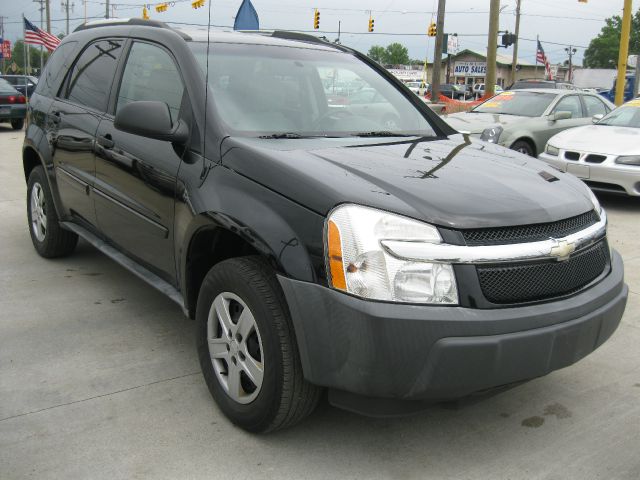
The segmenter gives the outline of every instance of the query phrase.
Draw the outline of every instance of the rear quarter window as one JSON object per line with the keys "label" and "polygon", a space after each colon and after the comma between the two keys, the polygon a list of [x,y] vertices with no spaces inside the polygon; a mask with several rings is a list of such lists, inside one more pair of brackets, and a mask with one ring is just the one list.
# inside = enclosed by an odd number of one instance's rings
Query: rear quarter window
{"label": "rear quarter window", "polygon": [[77,42],[73,41],[68,41],[58,46],[49,58],[43,69],[41,80],[37,82],[36,93],[46,96],[54,96],[58,89],[60,84],[71,64],[73,60],[72,54],[77,46]]}

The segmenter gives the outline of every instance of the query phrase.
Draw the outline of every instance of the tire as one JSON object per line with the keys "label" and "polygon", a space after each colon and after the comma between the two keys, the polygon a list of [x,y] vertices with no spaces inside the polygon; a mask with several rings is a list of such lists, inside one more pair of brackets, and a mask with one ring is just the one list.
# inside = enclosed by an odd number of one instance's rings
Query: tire
{"label": "tire", "polygon": [[11,121],[11,125],[14,130],[19,130],[23,128],[24,124],[24,119],[12,119]]}
{"label": "tire", "polygon": [[37,166],[31,172],[29,176],[27,194],[27,214],[29,231],[33,245],[39,255],[45,258],[53,258],[66,256],[72,253],[77,245],[78,237],[75,233],[65,230],[60,226],[50,189],[42,166]]}
{"label": "tire", "polygon": [[518,140],[511,145],[511,149],[532,157],[534,156],[534,152],[532,146],[526,141],[522,140]]}
{"label": "tire", "polygon": [[[285,299],[272,269],[260,257],[241,257],[223,261],[213,267],[205,277],[199,293],[196,312],[197,330],[196,338],[198,355],[202,371],[210,393],[222,411],[233,423],[250,432],[263,433],[291,426],[301,421],[316,408],[322,390],[304,380],[293,328]],[[230,313],[224,322],[220,320],[219,311]],[[248,373],[261,367],[262,375]]]}

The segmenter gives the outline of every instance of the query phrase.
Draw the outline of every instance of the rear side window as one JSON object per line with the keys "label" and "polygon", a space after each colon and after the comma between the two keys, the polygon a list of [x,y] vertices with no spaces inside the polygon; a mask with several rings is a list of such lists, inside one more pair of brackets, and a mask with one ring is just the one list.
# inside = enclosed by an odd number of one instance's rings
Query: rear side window
{"label": "rear side window", "polygon": [[124,71],[116,105],[116,112],[123,106],[130,102],[137,101],[161,101],[167,104],[171,113],[172,120],[177,120],[180,110],[184,89],[178,69],[170,55],[160,47],[145,43],[135,42],[132,47]]}
{"label": "rear side window", "polygon": [[103,40],[90,44],[79,57],[67,79],[62,96],[75,103],[101,111],[105,111],[113,78],[122,49],[123,42],[119,40]]}
{"label": "rear side window", "polygon": [[599,114],[605,115],[608,111],[608,110],[603,102],[597,98],[592,96],[584,96],[584,99],[587,111],[587,116],[593,116]]}
{"label": "rear side window", "polygon": [[71,55],[75,49],[77,42],[69,41],[58,46],[49,58],[44,67],[41,78],[37,85],[36,93],[46,96],[53,96],[58,89],[60,82],[71,64],[72,60]]}

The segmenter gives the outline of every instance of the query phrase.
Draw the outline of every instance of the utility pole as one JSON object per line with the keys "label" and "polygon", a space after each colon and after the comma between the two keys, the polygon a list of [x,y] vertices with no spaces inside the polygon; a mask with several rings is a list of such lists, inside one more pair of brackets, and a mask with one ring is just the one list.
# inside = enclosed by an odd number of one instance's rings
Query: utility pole
{"label": "utility pole", "polygon": [[51,34],[51,24],[50,5],[50,0],[45,0],[46,21],[47,26],[46,31]]}
{"label": "utility pole", "polygon": [[569,47],[565,48],[565,50],[568,54],[569,58],[569,75],[568,79],[569,83],[572,83],[573,77],[573,71],[572,73],[573,66],[572,59],[573,55],[578,51],[570,45]]}
{"label": "utility pole", "polygon": [[444,33],[444,25],[446,4],[446,0],[438,0],[438,5],[436,25],[436,37],[434,51],[434,56],[432,74],[432,97],[431,99],[432,103],[439,103],[440,87],[441,61]]}
{"label": "utility pole", "polygon": [[518,58],[519,35],[521,11],[521,4],[522,0],[517,0],[516,12],[515,35],[516,39],[515,43],[513,47],[513,54],[511,76],[511,85],[515,84],[516,78],[516,74]]}
{"label": "utility pole", "polygon": [[[0,37],[4,42],[4,16],[0,16]],[[2,57],[0,72],[1,74],[5,74],[5,63],[4,54]]]}
{"label": "utility pole", "polygon": [[495,93],[496,75],[497,63],[497,41],[499,26],[500,0],[491,0],[490,7],[490,20],[486,58],[487,60],[487,72],[485,80],[485,96],[493,96]]}
{"label": "utility pole", "polygon": [[70,27],[69,23],[70,19],[70,8],[73,9],[74,5],[75,4],[70,4],[71,0],[63,0],[61,3],[63,9],[65,9],[66,15],[66,35],[70,35]]}
{"label": "utility pole", "polygon": [[110,18],[109,12],[110,14],[110,9],[109,0],[105,0],[105,5],[106,9],[105,10],[105,18],[108,19]]}
{"label": "utility pole", "polygon": [[[44,29],[43,24],[43,14],[45,9],[44,4],[44,0],[32,0],[36,3],[39,3],[40,5],[39,9],[40,13],[40,29]],[[40,72],[42,71],[43,65],[43,47],[44,46],[40,45]]]}
{"label": "utility pole", "polygon": [[[626,81],[626,75],[629,44],[631,24],[632,14],[632,0],[624,0],[624,5],[621,36],[618,65],[618,72],[616,84],[615,103],[618,106],[622,104],[624,100],[624,93]],[[636,82],[639,82],[636,77]]]}

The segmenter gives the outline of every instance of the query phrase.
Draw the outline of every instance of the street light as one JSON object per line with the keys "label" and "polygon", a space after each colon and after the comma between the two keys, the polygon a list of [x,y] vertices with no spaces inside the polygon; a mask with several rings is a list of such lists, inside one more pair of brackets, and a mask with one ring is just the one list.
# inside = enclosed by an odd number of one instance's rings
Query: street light
{"label": "street light", "polygon": [[567,53],[569,57],[569,83],[572,83],[572,64],[573,66],[572,59],[573,55],[577,52],[577,49],[571,46],[564,48]]}

